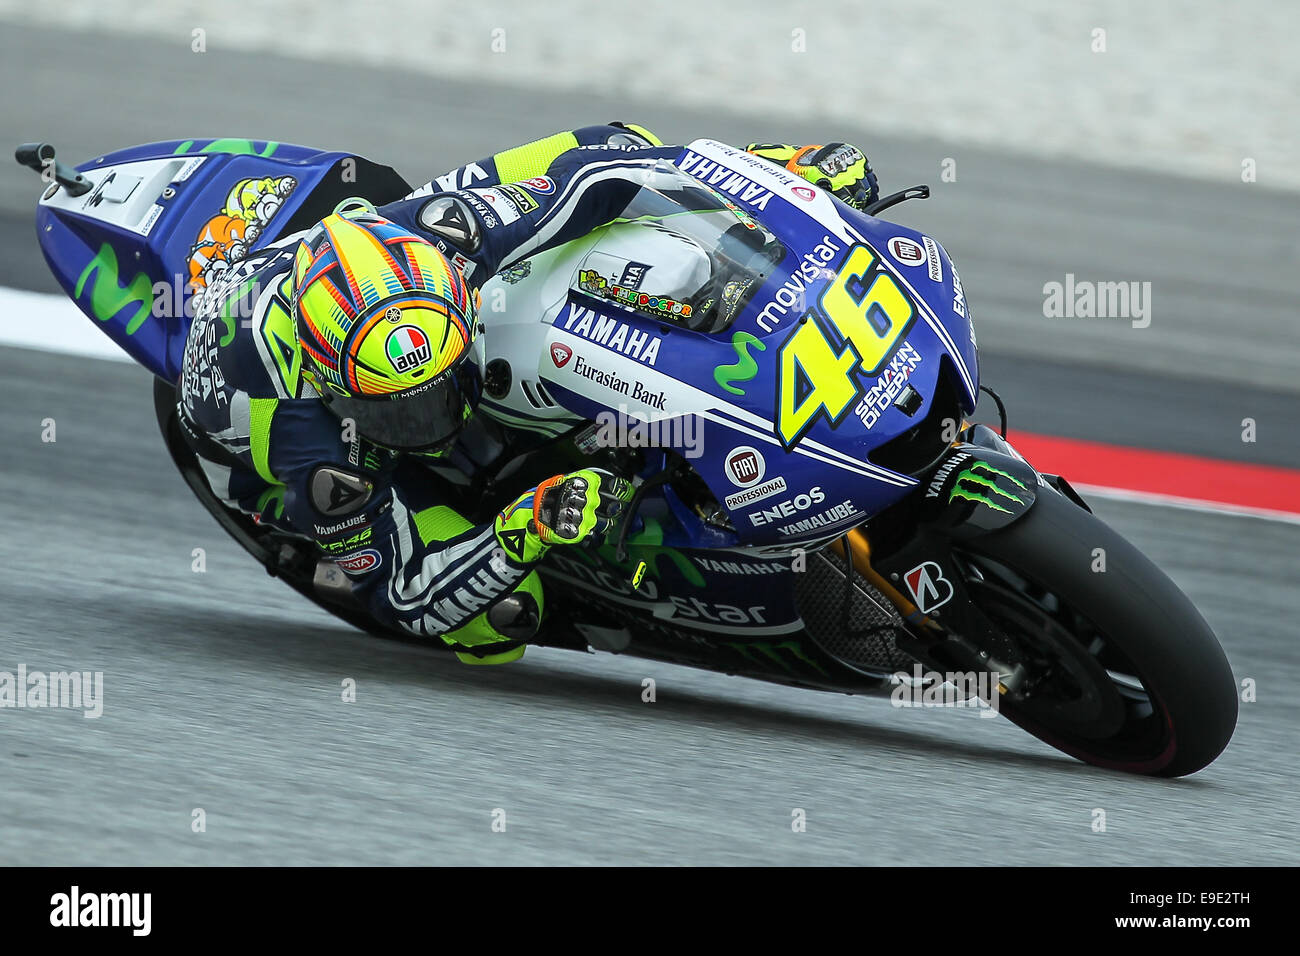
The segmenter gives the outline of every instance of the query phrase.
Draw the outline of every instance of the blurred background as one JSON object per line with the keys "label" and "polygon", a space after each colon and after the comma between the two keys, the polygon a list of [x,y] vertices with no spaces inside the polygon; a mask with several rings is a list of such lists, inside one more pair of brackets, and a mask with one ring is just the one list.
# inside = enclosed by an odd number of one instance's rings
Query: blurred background
{"label": "blurred background", "polygon": [[[1199,776],[1175,783],[1127,778],[1078,765],[1003,722],[788,690],[602,655],[531,652],[522,664],[486,674],[351,633],[263,575],[191,500],[154,433],[147,373],[106,357],[103,338],[56,289],[31,232],[39,180],[13,163],[0,168],[0,513],[11,533],[0,541],[0,665],[106,671],[105,717],[0,711],[0,756],[19,770],[1,779],[0,863],[509,863],[1294,863],[1294,773],[1273,758],[1291,750],[1300,715],[1283,688],[1297,676],[1291,598],[1300,563],[1297,288],[1300,254],[1300,58],[1294,57],[1300,7],[1285,0],[1150,2],[704,2],[512,4],[393,0],[379,7],[326,0],[208,4],[119,0],[38,5],[0,0],[0,126],[8,143],[48,140],[73,164],[140,142],[226,135],[357,151],[420,184],[446,169],[558,130],[618,119],[648,126],[667,142],[854,142],[870,155],[884,192],[928,182],[933,198],[896,207],[888,216],[934,234],[959,266],[979,337],[982,378],[1008,400],[1012,431],[1067,442],[1058,470],[1087,467],[1090,444],[1147,452],[1143,481],[1098,488],[1097,511],[1172,574],[1218,632],[1239,677],[1262,683],[1226,755]],[[1149,283],[1149,323],[1048,316],[1047,285],[1075,281]],[[1092,808],[1113,809],[1111,833],[1090,831]],[[492,834],[489,813],[500,806],[511,814],[508,834]],[[1191,501],[1184,476],[1218,475]],[[355,705],[338,703],[343,678],[362,687]],[[640,681],[659,680],[659,703],[641,703]],[[791,808],[808,809],[808,832],[790,832]],[[44,418],[58,421],[58,443],[39,441]],[[207,808],[207,832],[192,832],[193,809]],[[208,570],[193,573],[193,549],[203,548]]]}

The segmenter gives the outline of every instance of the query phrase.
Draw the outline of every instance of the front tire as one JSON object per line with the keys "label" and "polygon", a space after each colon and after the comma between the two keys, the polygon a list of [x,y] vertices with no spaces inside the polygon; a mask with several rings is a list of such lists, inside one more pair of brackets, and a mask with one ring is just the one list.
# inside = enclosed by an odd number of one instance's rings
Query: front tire
{"label": "front tire", "polygon": [[1026,664],[1027,682],[1000,696],[999,711],[1037,738],[1087,763],[1132,772],[1173,777],[1194,773],[1211,763],[1225,749],[1235,729],[1238,707],[1235,678],[1216,636],[1186,596],[1158,567],[1108,526],[1056,490],[1041,485],[1034,505],[1015,523],[955,547],[972,599],[1008,639],[993,656]]}

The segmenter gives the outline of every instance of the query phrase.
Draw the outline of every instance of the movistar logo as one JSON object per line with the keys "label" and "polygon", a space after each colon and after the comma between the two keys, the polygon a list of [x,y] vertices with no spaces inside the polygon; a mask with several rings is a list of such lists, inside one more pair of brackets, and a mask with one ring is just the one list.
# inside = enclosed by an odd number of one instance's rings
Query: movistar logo
{"label": "movistar logo", "polygon": [[746,395],[744,390],[734,386],[734,382],[748,382],[757,375],[758,367],[756,362],[749,352],[751,345],[761,351],[766,351],[766,346],[758,338],[748,332],[738,331],[733,335],[731,343],[738,359],[737,363],[716,367],[714,373],[715,382],[724,389],[736,395]]}
{"label": "movistar logo", "polygon": [[1027,497],[1023,499],[1019,492],[1003,490],[998,483],[999,476],[1007,479],[1022,491],[1027,492],[1027,487],[1011,474],[982,461],[978,461],[958,474],[949,497],[949,504],[959,499],[987,505],[992,510],[1009,514],[1014,513],[1000,502],[1005,502],[1024,505],[1029,503]]}
{"label": "movistar logo", "polygon": [[90,288],[90,310],[94,317],[101,322],[108,321],[129,305],[136,305],[136,310],[126,322],[125,333],[132,336],[151,313],[154,299],[153,286],[146,273],[141,272],[136,274],[124,288],[121,283],[118,260],[111,245],[104,243],[97,254],[81,272],[75,286],[73,299],[80,300],[87,283],[94,276]]}
{"label": "movistar logo", "polygon": [[[275,142],[267,141],[262,141],[264,145],[261,150],[257,150],[254,141],[231,138],[211,140],[200,148],[193,151],[201,153],[222,153],[268,157],[274,154],[280,144]],[[174,150],[174,155],[188,153],[193,149],[195,141],[187,140],[179,144]]]}

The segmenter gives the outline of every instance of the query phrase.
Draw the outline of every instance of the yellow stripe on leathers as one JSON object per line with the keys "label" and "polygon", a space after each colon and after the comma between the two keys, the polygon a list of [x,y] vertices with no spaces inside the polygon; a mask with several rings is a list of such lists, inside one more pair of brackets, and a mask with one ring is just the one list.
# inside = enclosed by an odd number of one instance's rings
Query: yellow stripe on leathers
{"label": "yellow stripe on leathers", "polygon": [[[472,523],[450,507],[438,505],[416,512],[412,517],[421,540],[425,546],[452,538],[472,528]],[[485,645],[507,642],[511,640],[495,630],[487,621],[487,614],[483,611],[455,630],[441,636],[443,641],[452,646],[481,648]],[[525,648],[520,647],[502,653],[481,658],[462,652],[457,652],[457,657],[466,664],[490,664],[510,662],[523,656]],[[544,591],[536,570],[530,572],[515,586],[515,590],[529,593],[537,603],[540,613],[544,615],[545,604]]]}
{"label": "yellow stripe on leathers", "polygon": [[499,181],[505,183],[517,182],[544,175],[552,162],[561,154],[579,145],[576,136],[571,132],[559,133],[495,154],[493,158]]}

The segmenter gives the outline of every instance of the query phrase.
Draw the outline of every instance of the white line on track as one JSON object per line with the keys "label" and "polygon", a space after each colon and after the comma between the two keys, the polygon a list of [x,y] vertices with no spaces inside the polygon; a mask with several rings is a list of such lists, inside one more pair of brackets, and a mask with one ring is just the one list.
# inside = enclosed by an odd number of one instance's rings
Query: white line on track
{"label": "white line on track", "polygon": [[1300,525],[1300,514],[1270,509],[1216,502],[1121,488],[1083,484],[1071,482],[1072,486],[1082,495],[1115,500],[1215,514],[1254,518]]}
{"label": "white line on track", "polygon": [[0,287],[0,345],[20,347],[109,360],[131,362],[131,358],[109,338],[65,296]]}

